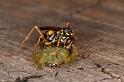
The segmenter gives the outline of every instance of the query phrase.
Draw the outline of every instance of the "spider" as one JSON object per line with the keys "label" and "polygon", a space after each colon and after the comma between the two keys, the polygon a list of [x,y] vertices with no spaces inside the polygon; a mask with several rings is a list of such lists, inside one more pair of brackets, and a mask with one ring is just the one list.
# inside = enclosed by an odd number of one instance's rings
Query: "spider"
{"label": "spider", "polygon": [[75,55],[77,55],[77,53],[76,49],[73,44],[76,39],[73,31],[70,29],[69,24],[68,22],[67,25],[64,27],[48,26],[40,27],[34,26],[27,36],[22,42],[20,48],[20,50],[23,46],[25,42],[26,41],[28,40],[30,36],[33,32],[35,29],[39,34],[40,35],[37,41],[34,46],[33,54],[33,58],[34,62],[39,66],[37,67],[43,67],[45,65],[52,67],[57,67],[64,63],[70,63],[75,59]]}

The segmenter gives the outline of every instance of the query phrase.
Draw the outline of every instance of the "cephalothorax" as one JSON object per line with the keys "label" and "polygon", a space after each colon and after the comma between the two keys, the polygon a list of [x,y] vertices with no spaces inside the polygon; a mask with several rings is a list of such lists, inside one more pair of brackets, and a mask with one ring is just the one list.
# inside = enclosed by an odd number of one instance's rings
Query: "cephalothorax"
{"label": "cephalothorax", "polygon": [[41,66],[47,65],[51,67],[57,67],[62,64],[65,63],[70,63],[74,60],[76,55],[77,55],[77,53],[76,49],[73,44],[75,40],[75,37],[73,32],[69,27],[69,23],[66,23],[68,24],[64,27],[49,26],[39,27],[35,26],[29,33],[28,35],[23,41],[20,47],[20,49],[22,48],[26,40],[28,40],[29,36],[31,35],[34,30],[36,30],[40,35],[37,42],[34,46],[33,55],[33,59],[38,66],[39,67],[43,67]]}

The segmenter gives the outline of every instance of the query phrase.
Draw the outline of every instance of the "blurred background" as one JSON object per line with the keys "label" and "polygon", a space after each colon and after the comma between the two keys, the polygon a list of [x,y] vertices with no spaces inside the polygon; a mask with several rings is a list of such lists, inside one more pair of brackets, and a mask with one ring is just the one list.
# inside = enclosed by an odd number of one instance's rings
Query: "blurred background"
{"label": "blurred background", "polygon": [[[118,82],[123,81],[123,77],[124,73],[123,74],[124,68],[123,70],[124,64],[124,0],[0,0],[0,63],[1,61],[0,68],[0,81],[4,82],[9,81],[16,81],[18,78],[23,79],[29,76],[46,74],[46,76],[37,78],[32,78],[26,80],[29,82],[50,82],[48,81],[55,82],[83,82]],[[19,55],[14,55],[21,42],[32,28],[34,25],[41,26],[53,25],[54,26],[65,26],[68,21],[72,30],[75,32],[78,39],[77,44],[77,48],[79,51],[79,60],[76,61],[76,63],[70,66],[66,66],[58,69],[52,69],[46,68],[46,70],[38,70],[33,63],[31,57],[32,51],[32,47],[36,39],[37,35],[33,34],[29,41],[27,41],[26,46],[23,50]],[[98,69],[98,65],[104,68],[108,68],[110,71],[106,73]],[[113,77],[111,73],[118,75]],[[57,77],[54,76],[57,72]],[[118,78],[118,76],[122,78]]]}

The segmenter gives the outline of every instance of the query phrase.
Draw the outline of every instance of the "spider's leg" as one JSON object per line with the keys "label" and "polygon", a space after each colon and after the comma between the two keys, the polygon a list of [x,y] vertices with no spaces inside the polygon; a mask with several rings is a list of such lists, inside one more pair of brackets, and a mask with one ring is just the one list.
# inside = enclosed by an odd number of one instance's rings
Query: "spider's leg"
{"label": "spider's leg", "polygon": [[35,43],[34,47],[39,47],[39,44],[41,40],[41,35],[38,39],[37,43]]}
{"label": "spider's leg", "polygon": [[34,27],[33,27],[29,33],[22,42],[20,46],[18,51],[17,52],[17,53],[20,52],[21,48],[25,45],[24,44],[29,38],[34,31],[35,30],[39,32],[37,33],[39,33],[41,38],[44,40],[46,40],[44,37],[44,36],[40,29],[36,26]]}
{"label": "spider's leg", "polygon": [[73,43],[73,42],[72,40],[68,46],[64,46],[68,49],[71,49],[71,47]]}
{"label": "spider's leg", "polygon": [[61,46],[60,45],[62,35],[61,37],[60,35],[57,43],[57,47]]}
{"label": "spider's leg", "polygon": [[70,23],[68,21],[66,24],[66,27],[69,27]]}

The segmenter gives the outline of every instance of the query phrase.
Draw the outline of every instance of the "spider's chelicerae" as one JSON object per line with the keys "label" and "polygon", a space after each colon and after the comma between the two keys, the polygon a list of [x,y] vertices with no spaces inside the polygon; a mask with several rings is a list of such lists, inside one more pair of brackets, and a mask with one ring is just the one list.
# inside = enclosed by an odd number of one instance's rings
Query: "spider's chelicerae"
{"label": "spider's chelicerae", "polygon": [[68,22],[67,25],[64,27],[49,26],[39,27],[35,26],[29,33],[28,35],[23,41],[20,47],[20,49],[22,48],[26,40],[28,40],[28,39],[34,30],[36,30],[39,34],[40,35],[38,39],[38,40],[34,46],[33,55],[33,59],[34,61],[40,68],[44,66],[45,65],[52,67],[57,67],[64,63],[66,64],[70,64],[75,58],[77,54],[77,51],[73,43],[74,43],[76,39],[73,31],[70,29],[69,24]]}

